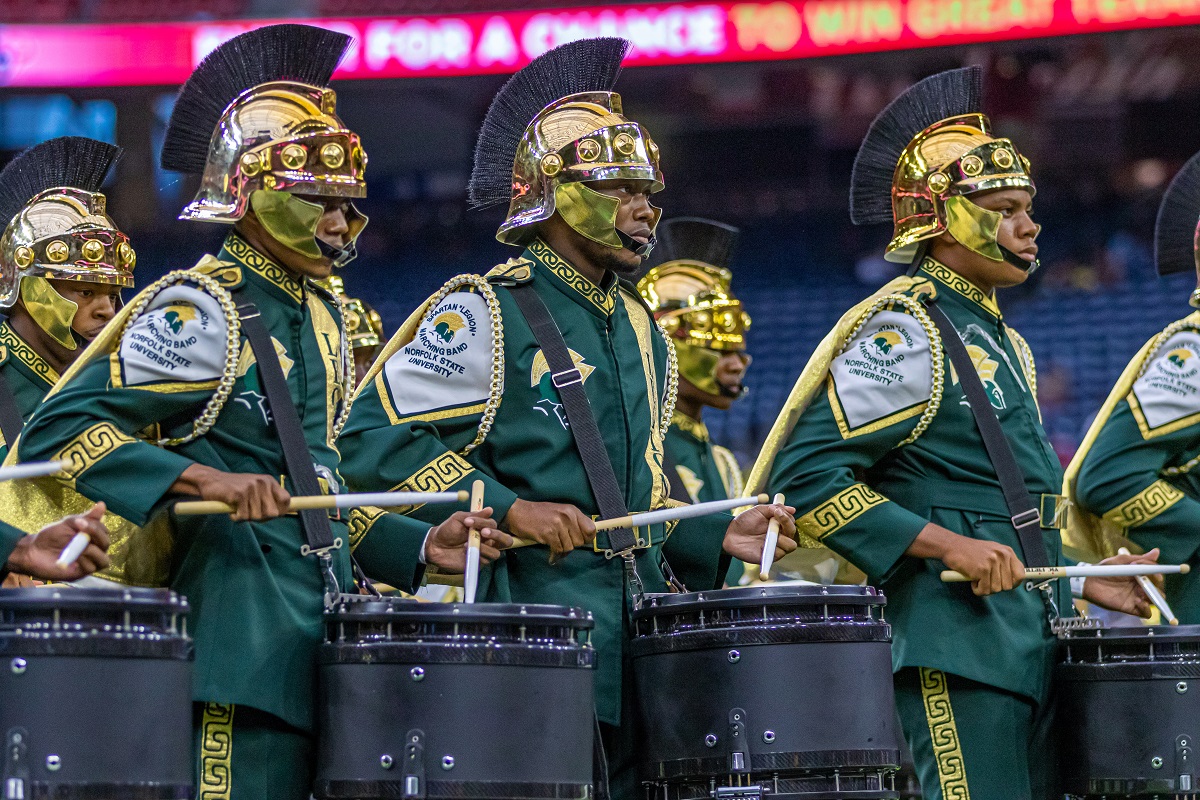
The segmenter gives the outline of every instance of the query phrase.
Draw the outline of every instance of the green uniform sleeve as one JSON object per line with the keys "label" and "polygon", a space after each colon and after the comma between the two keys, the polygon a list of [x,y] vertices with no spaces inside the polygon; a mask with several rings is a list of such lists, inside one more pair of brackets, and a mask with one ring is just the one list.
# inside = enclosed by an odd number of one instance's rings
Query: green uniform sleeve
{"label": "green uniform sleeve", "polygon": [[[185,284],[171,287],[155,296],[141,315],[129,325],[117,349],[112,355],[100,354],[39,408],[24,428],[18,448],[20,461],[67,459],[73,464],[65,473],[81,494],[95,501],[104,500],[111,511],[140,526],[147,522],[181,474],[195,462],[179,454],[156,446],[135,435],[148,430],[189,424],[199,415],[215,388],[225,365],[227,331],[224,314],[217,300],[200,290]],[[183,329],[188,320],[187,337],[173,335],[172,328]]]}
{"label": "green uniform sleeve", "polygon": [[415,592],[424,580],[425,566],[421,561],[425,538],[431,527],[426,523],[380,509],[368,507],[352,510],[349,520],[349,531],[351,551],[369,578],[380,581],[407,592]]}
{"label": "green uniform sleeve", "polygon": [[25,536],[25,533],[5,523],[0,522],[0,581],[3,581],[7,576],[9,571],[6,566],[9,557],[22,537]]}
{"label": "green uniform sleeve", "polygon": [[769,493],[784,493],[787,503],[797,508],[797,532],[826,545],[866,573],[874,584],[887,579],[928,520],[886,499],[869,485],[868,471],[910,435],[931,399],[931,349],[925,329],[910,315],[898,310],[885,310],[871,317],[830,365],[829,374],[776,456],[767,484]]}
{"label": "green uniform sleeve", "polygon": [[[721,513],[703,517],[681,520],[663,545],[663,556],[677,578],[691,591],[704,591],[721,588],[732,557],[723,551],[724,536],[733,519],[730,514]],[[721,554],[715,559],[713,554]]]}
{"label": "green uniform sleeve", "polygon": [[[458,292],[447,297],[426,315],[413,340],[395,352],[371,382],[361,388],[338,444],[343,457],[341,473],[354,491],[438,491],[469,490],[475,479],[484,481],[486,506],[493,507],[496,519],[502,520],[517,497],[515,493],[459,455],[476,437],[492,388],[492,344],[491,317],[484,298],[474,293]],[[446,506],[429,506],[410,512],[422,518],[440,521],[448,515]]]}

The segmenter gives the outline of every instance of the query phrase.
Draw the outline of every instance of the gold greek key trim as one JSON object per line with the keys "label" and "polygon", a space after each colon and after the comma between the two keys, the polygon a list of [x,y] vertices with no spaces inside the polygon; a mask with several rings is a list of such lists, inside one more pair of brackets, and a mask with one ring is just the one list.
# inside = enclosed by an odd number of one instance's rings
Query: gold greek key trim
{"label": "gold greek key trim", "polygon": [[541,264],[568,286],[578,293],[607,315],[611,315],[615,309],[618,290],[618,283],[615,279],[607,292],[578,272],[575,268],[539,239],[535,239],[528,247],[529,252],[537,258]]}
{"label": "gold greek key trim", "polygon": [[237,234],[229,234],[222,247],[251,270],[270,283],[283,291],[299,304],[304,302],[303,286],[281,267],[256,250]]}
{"label": "gold greek key trim", "polygon": [[54,456],[53,460],[68,460],[72,465],[62,471],[59,480],[74,489],[77,477],[123,445],[133,443],[137,440],[119,430],[113,423],[105,421],[91,426],[75,437]]}
{"label": "gold greek key trim", "polygon": [[231,769],[234,704],[204,703],[201,731],[200,776],[198,800],[229,800],[231,792]]}
{"label": "gold greek key trim", "polygon": [[704,442],[710,441],[710,436],[707,427],[702,421],[696,420],[680,412],[675,411],[671,419],[671,425],[678,428],[682,431],[689,434],[698,440]]}
{"label": "gold greek key trim", "polygon": [[864,484],[856,483],[834,496],[796,520],[797,531],[817,541],[821,540],[853,521],[872,507],[888,502],[887,498],[877,493]]}
{"label": "gold greek key trim", "polygon": [[969,785],[966,776],[965,763],[950,699],[945,672],[923,667],[919,669],[923,704],[938,772],[938,776],[943,800],[970,800]]}
{"label": "gold greek key trim", "polygon": [[1134,496],[1104,514],[1103,519],[1124,529],[1135,527],[1150,521],[1167,510],[1185,497],[1182,491],[1163,480],[1158,480]]}
{"label": "gold greek key trim", "polygon": [[[453,452],[447,452],[438,456],[402,482],[390,490],[393,491],[418,492],[440,492],[445,491],[473,473],[475,468],[461,456]],[[409,514],[421,507],[421,504],[390,509],[396,514]]]}
{"label": "gold greek key trim", "polygon": [[10,354],[16,358],[39,377],[52,386],[59,380],[60,375],[49,363],[32,349],[10,326],[7,321],[0,324],[0,344],[6,345]]}
{"label": "gold greek key trim", "polygon": [[348,522],[350,548],[353,553],[376,522],[384,517],[388,512],[382,509],[374,507],[361,507],[352,509],[349,515]]}
{"label": "gold greek key trim", "polygon": [[959,295],[971,301],[993,316],[999,318],[1003,317],[994,298],[986,295],[977,287],[965,278],[936,261],[927,258],[919,270],[935,279]]}

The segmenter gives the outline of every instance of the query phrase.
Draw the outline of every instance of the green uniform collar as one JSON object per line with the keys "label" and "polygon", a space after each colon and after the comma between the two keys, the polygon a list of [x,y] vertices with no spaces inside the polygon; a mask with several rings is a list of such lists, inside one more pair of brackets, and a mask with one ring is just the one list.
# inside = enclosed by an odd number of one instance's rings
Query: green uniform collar
{"label": "green uniform collar", "polygon": [[988,321],[993,322],[1002,320],[1002,314],[993,295],[989,296],[965,278],[934,259],[926,257],[918,272],[918,276],[930,279],[940,289],[947,290],[939,292],[939,297],[947,297]]}
{"label": "green uniform collar", "polygon": [[0,323],[0,344],[4,352],[0,363],[11,360],[22,365],[39,380],[46,383],[48,388],[53,386],[58,381],[60,376],[50,365],[47,361],[34,351],[32,347],[11,328],[7,321]]}
{"label": "green uniform collar", "polygon": [[612,314],[616,307],[619,289],[617,280],[611,273],[607,273],[603,282],[607,285],[598,286],[580,273],[577,269],[540,239],[535,239],[526,249],[524,256],[534,263],[536,272],[548,278],[552,284],[575,302],[597,316],[606,318]]}
{"label": "green uniform collar", "polygon": [[243,274],[256,276],[253,280],[265,286],[267,291],[281,300],[297,305],[305,304],[307,291],[311,290],[307,280],[299,281],[283,268],[257,250],[235,233],[229,233],[217,257],[220,261],[231,262],[243,268]]}
{"label": "green uniform collar", "polygon": [[699,441],[705,443],[710,441],[709,433],[705,424],[701,421],[696,420],[676,410],[673,414],[672,419],[672,426],[689,435]]}

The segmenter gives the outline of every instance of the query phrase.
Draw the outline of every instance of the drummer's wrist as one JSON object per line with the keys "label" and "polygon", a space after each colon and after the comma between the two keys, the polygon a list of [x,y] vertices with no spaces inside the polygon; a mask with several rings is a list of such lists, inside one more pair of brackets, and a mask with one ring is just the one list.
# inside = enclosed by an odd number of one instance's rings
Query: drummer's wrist
{"label": "drummer's wrist", "polygon": [[418,557],[420,565],[427,565],[429,564],[427,551],[432,537],[434,533],[434,527],[430,527],[425,535]]}
{"label": "drummer's wrist", "polygon": [[921,530],[904,553],[909,556],[918,558],[933,559],[945,561],[945,557],[952,551],[957,541],[963,537],[949,530],[930,522]]}

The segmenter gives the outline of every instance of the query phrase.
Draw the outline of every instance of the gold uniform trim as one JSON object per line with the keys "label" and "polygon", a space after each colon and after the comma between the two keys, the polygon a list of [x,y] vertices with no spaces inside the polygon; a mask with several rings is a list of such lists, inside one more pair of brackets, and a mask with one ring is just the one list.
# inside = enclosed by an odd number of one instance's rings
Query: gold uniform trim
{"label": "gold uniform trim", "polygon": [[60,377],[58,372],[44,359],[39,355],[10,327],[8,322],[0,323],[0,343],[7,347],[9,353],[51,386],[58,382]]}
{"label": "gold uniform trim", "polygon": [[200,777],[198,800],[229,800],[231,791],[231,768],[234,704],[204,703],[201,732]]}
{"label": "gold uniform trim", "polygon": [[936,261],[927,258],[919,270],[934,278],[959,295],[973,302],[993,316],[1000,318],[1002,315],[994,297],[985,295],[981,290],[965,278]]}
{"label": "gold uniform trim", "polygon": [[715,445],[712,448],[713,459],[724,485],[727,497],[735,498],[744,496],[744,477],[736,458],[731,451],[723,447]]}
{"label": "gold uniform trim", "polygon": [[[1145,440],[1169,434],[1191,426],[1200,421],[1200,413],[1192,414],[1165,424],[1155,428],[1150,426],[1132,388],[1126,398],[1142,435]],[[1153,354],[1147,360],[1152,360]]]}
{"label": "gold uniform trim", "polygon": [[943,800],[970,800],[970,792],[966,776],[965,763],[950,699],[945,673],[936,669],[919,668],[922,698],[933,750],[937,766],[939,781]]}
{"label": "gold uniform trim", "polygon": [[[627,314],[641,352],[650,414],[649,434],[644,457],[651,474],[652,483],[649,510],[659,509],[670,494],[668,479],[663,468],[665,457],[664,439],[668,426],[663,424],[668,414],[674,415],[673,398],[667,398],[660,407],[660,395],[658,389],[657,369],[654,360],[653,337],[658,329],[656,323],[641,304],[640,298],[621,293],[621,298],[625,305]],[[672,365],[668,360],[668,384]]]}
{"label": "gold uniform trim", "polygon": [[847,439],[876,432],[918,415],[923,414],[928,407],[930,401],[925,401],[894,413],[856,428],[850,428],[836,392],[836,388],[832,373],[827,376],[827,391],[829,404],[843,439]]}
{"label": "gold uniform trim", "polygon": [[1138,526],[1150,521],[1173,506],[1185,497],[1182,491],[1163,480],[1158,480],[1134,496],[1103,515],[1103,519],[1126,529]]}
{"label": "gold uniform trim", "polygon": [[711,439],[706,425],[701,421],[693,419],[679,411],[675,411],[672,416],[671,425],[689,434],[695,438],[703,442],[707,442]]}
{"label": "gold uniform trim", "polygon": [[[446,452],[435,458],[390,491],[419,492],[440,492],[445,491],[473,473],[475,468],[461,456],[453,452]],[[391,509],[394,513],[409,514],[421,507],[419,504]]]}
{"label": "gold uniform trim", "polygon": [[426,421],[436,421],[481,414],[486,410],[488,404],[484,402],[467,406],[442,409],[404,417],[397,417],[392,424],[405,424]]}
{"label": "gold uniform trim", "polygon": [[796,520],[797,531],[816,541],[820,541],[851,522],[873,507],[889,501],[864,484],[857,483],[842,491]]}
{"label": "gold uniform trim", "polygon": [[607,292],[585,277],[541,240],[534,240],[528,247],[529,251],[539,259],[543,265],[566,284],[588,300],[607,315],[611,315],[615,309],[618,285],[615,280]]}
{"label": "gold uniform trim", "polygon": [[298,303],[303,303],[304,295],[301,284],[293,278],[282,268],[254,249],[237,235],[229,235],[224,244],[224,249],[237,258],[246,266],[269,282],[282,290]]}
{"label": "gold uniform trim", "polygon": [[376,522],[384,517],[388,512],[382,509],[374,507],[359,507],[351,510],[348,520],[348,532],[351,551],[353,553]]}
{"label": "gold uniform trim", "polygon": [[54,456],[53,460],[66,460],[71,462],[71,466],[63,470],[59,480],[74,488],[77,477],[120,447],[137,441],[118,429],[110,422],[105,421],[93,425],[74,438]]}

